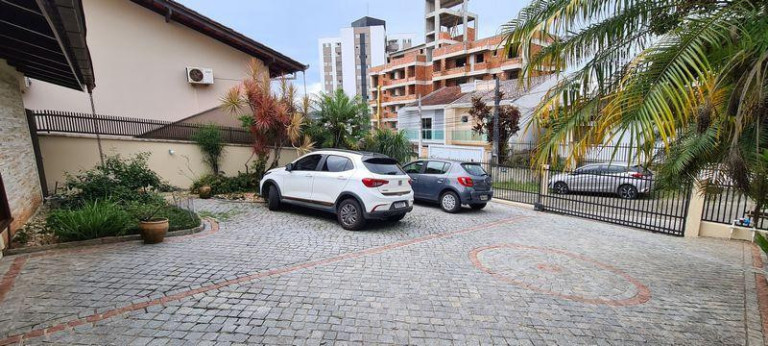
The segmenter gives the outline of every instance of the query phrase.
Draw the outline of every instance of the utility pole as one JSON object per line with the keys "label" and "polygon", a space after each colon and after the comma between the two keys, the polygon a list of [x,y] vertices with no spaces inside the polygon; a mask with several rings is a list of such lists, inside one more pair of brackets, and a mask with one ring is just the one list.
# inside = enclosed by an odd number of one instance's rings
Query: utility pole
{"label": "utility pole", "polygon": [[418,98],[418,106],[417,110],[418,116],[418,157],[421,157],[422,147],[423,147],[422,140],[423,135],[422,131],[422,113],[421,96],[419,93]]}
{"label": "utility pole", "polygon": [[500,148],[499,137],[499,118],[500,96],[500,82],[497,74],[494,78],[495,79],[494,100],[493,127],[493,160],[496,164],[500,164],[499,159],[499,152]]}
{"label": "utility pole", "polygon": [[382,113],[381,106],[382,108],[381,101],[381,94],[382,90],[381,85],[380,83],[377,87],[377,112],[378,128],[383,128],[382,124],[381,111]]}

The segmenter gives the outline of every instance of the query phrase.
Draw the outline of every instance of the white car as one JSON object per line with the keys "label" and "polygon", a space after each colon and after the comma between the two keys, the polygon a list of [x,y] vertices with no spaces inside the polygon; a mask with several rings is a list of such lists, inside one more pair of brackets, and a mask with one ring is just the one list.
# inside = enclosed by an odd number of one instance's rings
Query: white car
{"label": "white car", "polygon": [[260,190],[270,210],[278,210],[282,203],[302,206],[335,213],[343,228],[351,230],[362,229],[368,220],[378,220],[399,221],[413,209],[414,197],[409,176],[401,169],[396,160],[380,154],[333,149],[316,151],[305,155],[283,167],[270,170],[265,174],[260,183]]}

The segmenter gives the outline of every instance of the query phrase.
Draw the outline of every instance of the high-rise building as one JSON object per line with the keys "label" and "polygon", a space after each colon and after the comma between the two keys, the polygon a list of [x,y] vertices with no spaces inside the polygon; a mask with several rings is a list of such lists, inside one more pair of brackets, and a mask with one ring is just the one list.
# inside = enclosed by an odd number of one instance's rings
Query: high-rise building
{"label": "high-rise building", "polygon": [[321,78],[324,92],[332,92],[340,87],[350,96],[359,95],[365,98],[369,93],[367,69],[371,66],[380,65],[386,63],[387,53],[410,47],[415,35],[402,34],[387,36],[385,21],[367,16],[352,22],[351,26],[340,30],[340,37],[319,39],[319,46],[321,73]]}

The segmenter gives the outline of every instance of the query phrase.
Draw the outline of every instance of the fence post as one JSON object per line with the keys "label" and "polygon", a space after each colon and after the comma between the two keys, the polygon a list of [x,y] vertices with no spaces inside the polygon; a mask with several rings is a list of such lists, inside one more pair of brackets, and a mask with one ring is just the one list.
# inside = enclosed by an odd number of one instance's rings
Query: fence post
{"label": "fence post", "polygon": [[548,193],[549,173],[550,165],[542,165],[540,169],[539,176],[539,192],[537,196],[537,201],[534,206],[534,210],[539,211],[543,211],[546,209],[542,203],[542,196],[546,196]]}
{"label": "fence post", "polygon": [[699,237],[704,204],[705,200],[705,196],[700,184],[697,181],[693,186],[689,195],[688,207],[685,220],[684,237]]}

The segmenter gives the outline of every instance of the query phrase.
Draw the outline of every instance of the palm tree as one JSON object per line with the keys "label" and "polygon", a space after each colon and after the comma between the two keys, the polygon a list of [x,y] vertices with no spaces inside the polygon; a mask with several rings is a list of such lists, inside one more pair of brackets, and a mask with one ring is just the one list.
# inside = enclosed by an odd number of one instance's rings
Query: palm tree
{"label": "palm tree", "polygon": [[[702,170],[716,168],[724,170],[740,190],[753,198],[757,203],[755,216],[759,217],[768,192],[767,169],[768,160],[762,158],[768,143],[766,124],[768,120],[768,2],[755,0],[534,0],[515,18],[503,26],[506,49],[519,50],[526,62],[522,72],[525,81],[542,72],[569,73],[546,95],[535,111],[534,124],[545,130],[537,146],[536,163],[545,163],[551,160],[559,145],[570,142],[573,146],[572,159],[577,159],[591,146],[617,139],[629,140],[639,148],[652,148],[655,143],[662,143],[666,149],[664,162],[659,168],[662,180],[674,186],[681,186],[695,180]],[[539,50],[535,44],[543,41],[551,44]]]}
{"label": "palm tree", "polygon": [[221,98],[222,108],[237,116],[241,120],[242,126],[250,131],[254,138],[253,149],[256,156],[255,169],[258,179],[268,170],[277,167],[280,160],[281,149],[285,146],[298,144],[297,150],[301,152],[309,150],[313,144],[307,137],[302,137],[302,129],[305,125],[306,118],[301,106],[295,100],[296,89],[284,78],[280,78],[280,94],[275,94],[272,90],[272,83],[267,69],[258,60],[254,59],[250,62],[249,76],[239,84],[233,87]]}
{"label": "palm tree", "polygon": [[416,153],[405,131],[398,131],[393,129],[377,128],[365,137],[360,148],[362,150],[380,153],[395,159],[404,164],[410,161],[416,154]]}
{"label": "palm tree", "polygon": [[319,141],[323,147],[339,148],[348,148],[353,149],[357,147],[357,144],[365,135],[369,126],[369,119],[367,113],[367,106],[358,95],[352,98],[346,95],[343,90],[337,88],[336,92],[320,94],[315,101],[316,120],[314,121],[315,129],[311,132],[315,133],[316,141]]}

